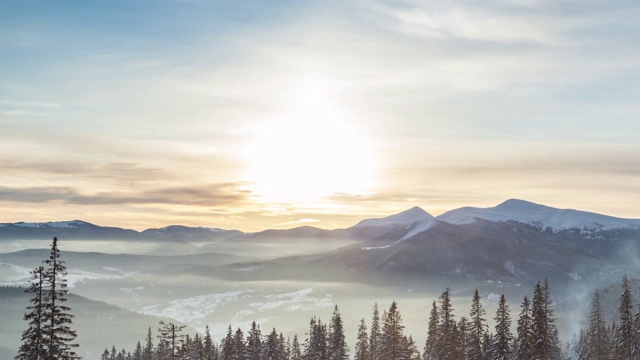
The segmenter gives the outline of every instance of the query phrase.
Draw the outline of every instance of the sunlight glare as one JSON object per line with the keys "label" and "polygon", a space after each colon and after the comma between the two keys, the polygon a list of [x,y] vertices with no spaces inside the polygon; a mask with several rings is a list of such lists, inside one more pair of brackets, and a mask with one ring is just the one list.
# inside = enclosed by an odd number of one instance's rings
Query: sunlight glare
{"label": "sunlight glare", "polygon": [[374,171],[374,158],[370,142],[359,132],[355,130],[349,125],[347,116],[328,95],[331,91],[324,80],[316,78],[306,78],[300,87],[293,89],[286,105],[287,111],[283,116],[262,130],[249,155],[250,169],[249,179],[256,184],[256,193],[266,201],[297,202],[307,202],[340,193],[355,194],[365,193],[371,185]]}

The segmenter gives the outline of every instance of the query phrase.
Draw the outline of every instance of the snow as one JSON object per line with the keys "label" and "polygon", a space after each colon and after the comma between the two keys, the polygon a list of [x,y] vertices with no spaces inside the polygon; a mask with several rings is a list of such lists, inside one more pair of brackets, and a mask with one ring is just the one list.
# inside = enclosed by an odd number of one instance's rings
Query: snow
{"label": "snow", "polygon": [[39,228],[43,227],[64,228],[77,228],[84,222],[77,220],[72,221],[48,222],[39,223],[23,222],[14,223],[14,225],[22,227]]}
{"label": "snow", "polygon": [[167,317],[186,323],[205,318],[208,315],[214,313],[217,307],[230,303],[239,299],[242,295],[255,291],[253,290],[237,290],[224,293],[213,294],[209,294],[174,300],[167,304],[161,304],[144,307],[140,311],[141,313],[154,316]]}
{"label": "snow", "polygon": [[261,311],[273,309],[288,305],[287,310],[292,311],[304,310],[307,311],[313,308],[331,307],[333,306],[332,297],[330,294],[326,294],[322,297],[314,296],[314,288],[307,288],[296,291],[282,294],[267,295],[263,297],[267,302],[255,302],[248,305],[257,308]]}
{"label": "snow", "polygon": [[450,211],[437,217],[437,219],[451,224],[466,224],[475,222],[477,218],[495,222],[511,220],[536,226],[542,229],[549,227],[556,231],[573,228],[594,230],[599,229],[632,228],[640,229],[640,219],[623,219],[589,212],[567,209],[558,209],[521,200],[511,199],[497,206],[488,208],[465,207]]}
{"label": "snow", "polygon": [[364,247],[360,249],[367,251],[385,249],[397,244],[410,238],[414,236],[431,228],[437,224],[437,220],[433,218],[428,218],[419,222],[415,222],[411,225],[415,226],[409,232],[400,239],[390,244],[374,247]]}
{"label": "snow", "polygon": [[353,227],[362,227],[373,226],[384,227],[400,225],[405,224],[410,224],[414,222],[434,218],[432,216],[422,209],[418,207],[414,207],[410,209],[397,214],[382,218],[368,219],[362,220]]}

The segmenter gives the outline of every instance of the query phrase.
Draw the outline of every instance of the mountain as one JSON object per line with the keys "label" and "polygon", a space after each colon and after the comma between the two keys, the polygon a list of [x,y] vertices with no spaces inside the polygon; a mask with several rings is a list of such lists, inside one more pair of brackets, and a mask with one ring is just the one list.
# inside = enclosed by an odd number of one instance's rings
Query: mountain
{"label": "mountain", "polygon": [[454,224],[465,224],[472,223],[477,219],[482,219],[490,221],[515,221],[536,226],[543,229],[548,227],[556,231],[575,228],[592,230],[597,229],[608,230],[618,228],[627,228],[640,229],[640,219],[624,219],[588,212],[569,209],[558,209],[518,199],[510,199],[494,207],[485,208],[465,207],[449,211],[437,217],[438,220]]}
{"label": "mountain", "polygon": [[139,239],[140,235],[138,231],[113,227],[103,227],[79,220],[68,221],[33,223],[24,222],[10,223],[4,223],[0,224],[0,240],[5,239],[50,239],[56,236],[71,240],[80,240],[113,239],[126,240]]}
{"label": "mountain", "polygon": [[[95,301],[70,293],[68,297],[68,301],[65,305],[71,307],[74,316],[72,328],[78,332],[77,342],[81,345],[78,349],[79,353],[88,359],[98,359],[106,347],[110,349],[114,345],[133,350],[137,341],[145,339],[147,328],[156,329],[160,320],[175,322],[175,320],[162,317],[149,316],[130,311],[99,301]],[[20,345],[21,333],[25,328],[26,324],[22,319],[26,307],[29,303],[29,294],[25,293],[23,288],[15,287],[0,287],[0,317],[3,321],[3,325],[0,329],[0,336],[3,348],[0,348],[0,355],[9,352],[12,356],[2,356],[1,359],[11,359],[15,356]],[[184,331],[193,335],[194,330],[189,328]]]}
{"label": "mountain", "polygon": [[394,227],[400,225],[404,225],[433,218],[434,217],[419,207],[417,206],[396,214],[382,218],[368,219],[363,220],[353,226],[354,228],[375,226],[376,227]]}
{"label": "mountain", "polygon": [[153,228],[147,229],[141,232],[142,237],[150,239],[183,240],[191,242],[196,242],[219,241],[225,240],[231,237],[243,234],[241,231],[235,230],[228,230],[216,228],[204,227],[190,227],[179,225],[172,225],[162,228]]}

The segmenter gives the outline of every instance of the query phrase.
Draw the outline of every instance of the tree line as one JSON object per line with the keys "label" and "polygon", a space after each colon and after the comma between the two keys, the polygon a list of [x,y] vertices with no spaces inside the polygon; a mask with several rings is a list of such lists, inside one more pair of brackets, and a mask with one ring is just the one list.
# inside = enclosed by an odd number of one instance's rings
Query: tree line
{"label": "tree line", "polygon": [[[534,287],[532,300],[524,296],[517,321],[516,333],[512,332],[511,313],[504,294],[500,297],[494,318],[495,326],[491,332],[477,289],[474,293],[469,315],[456,320],[451,300],[451,291],[447,288],[433,304],[428,320],[426,343],[421,351],[411,335],[405,333],[401,314],[395,301],[380,314],[377,304],[374,305],[370,323],[361,318],[358,328],[353,356],[353,360],[495,360],[520,359],[561,360],[565,358],[560,344],[549,286],[546,280]],[[154,346],[150,327],[144,346],[139,342],[133,352],[106,348],[100,360],[350,360],[350,350],[346,343],[343,323],[337,305],[330,321],[327,325],[315,316],[311,318],[305,340],[302,344],[296,336],[287,339],[274,328],[269,334],[262,334],[260,326],[253,322],[246,334],[239,328],[235,331],[229,326],[225,337],[219,341],[217,347],[211,339],[208,326],[202,338],[197,334],[193,337],[166,330],[168,325],[164,324],[159,330],[159,342]]]}
{"label": "tree line", "polygon": [[[362,318],[358,327],[353,355],[355,360],[640,360],[640,305],[635,313],[629,280],[624,275],[617,322],[607,325],[598,290],[594,293],[587,327],[574,336],[563,352],[559,338],[554,307],[547,279],[534,285],[531,301],[526,295],[520,304],[515,325],[505,295],[500,295],[491,331],[477,288],[473,295],[469,314],[456,319],[451,299],[451,292],[448,287],[431,306],[426,330],[427,338],[421,352],[411,335],[405,334],[402,317],[395,301],[380,314],[378,304],[374,304],[370,323]],[[297,336],[287,339],[275,329],[263,334],[259,325],[254,322],[245,334],[239,327],[234,332],[229,324],[226,337],[214,343],[207,325],[204,336],[196,334],[192,337],[183,333],[185,326],[160,321],[156,338],[149,327],[144,343],[139,342],[133,351],[117,350],[115,346],[102,352],[101,360],[348,360],[350,356],[341,315],[337,305],[328,324],[315,317],[311,317],[305,339],[301,344]],[[43,360],[82,359],[75,350],[79,345],[75,343],[76,333],[71,327],[73,316],[69,307],[63,305],[67,297],[66,267],[60,257],[57,238],[53,238],[49,259],[31,272],[30,286],[25,291],[32,295],[24,319],[28,325],[23,334],[17,360]]]}

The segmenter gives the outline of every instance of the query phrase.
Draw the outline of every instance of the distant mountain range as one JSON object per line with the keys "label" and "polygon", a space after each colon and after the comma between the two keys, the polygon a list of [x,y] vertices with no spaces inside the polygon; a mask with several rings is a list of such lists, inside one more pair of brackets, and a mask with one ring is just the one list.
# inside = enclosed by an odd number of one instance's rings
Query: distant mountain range
{"label": "distant mountain range", "polygon": [[269,230],[253,233],[245,233],[240,231],[206,227],[192,227],[173,225],[161,228],[152,228],[139,232],[135,230],[95,225],[81,220],[33,223],[26,222],[8,223],[0,223],[0,239],[48,239],[56,236],[69,240],[100,240],[167,241],[204,242],[232,240],[236,241],[251,240],[272,240],[334,238],[368,239],[381,234],[386,230],[409,225],[412,230],[403,237],[408,238],[442,222],[454,225],[471,224],[480,220],[495,222],[513,221],[556,232],[571,229],[577,229],[586,231],[624,229],[640,229],[640,219],[624,219],[583,211],[567,209],[558,209],[518,199],[510,199],[494,207],[484,208],[464,207],[450,211],[436,217],[417,207],[384,218],[366,219],[347,229],[328,230],[307,226],[284,230]]}

